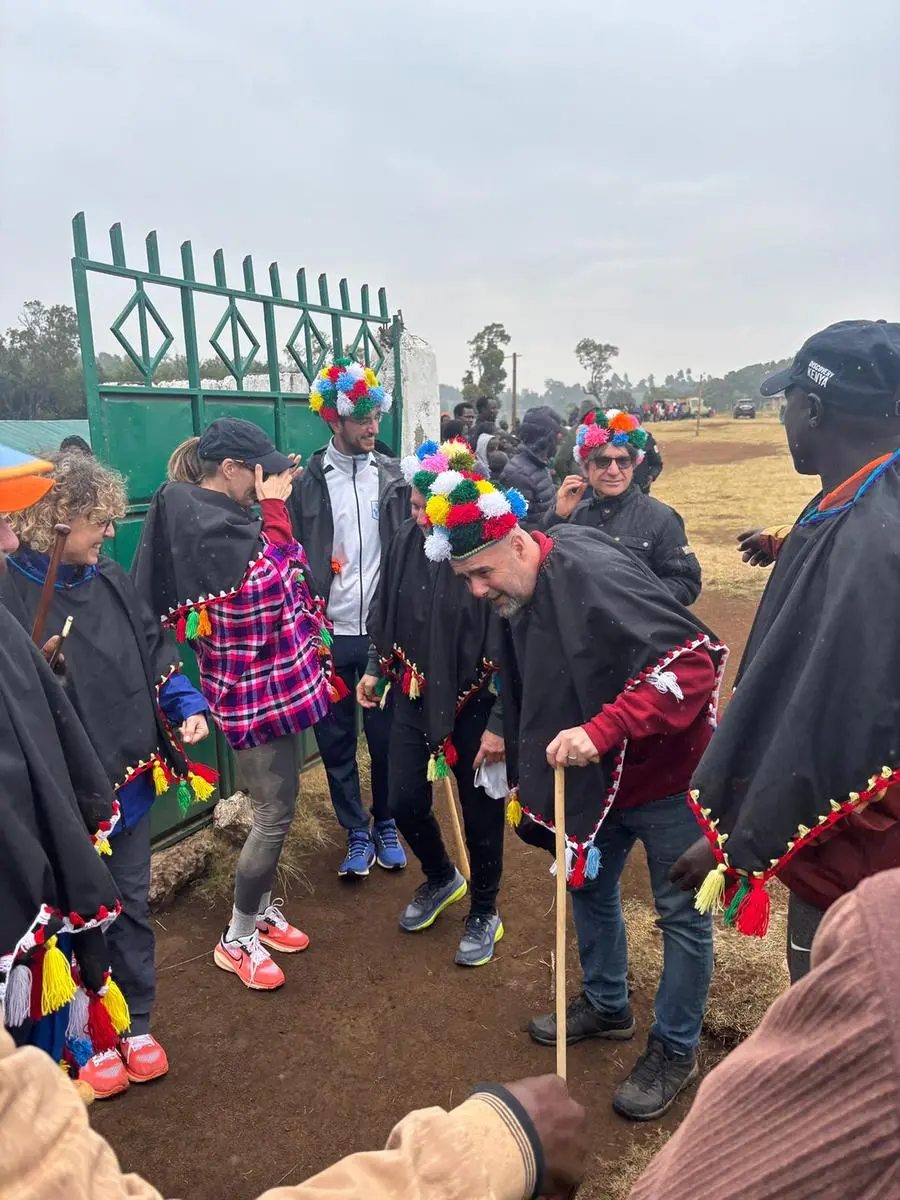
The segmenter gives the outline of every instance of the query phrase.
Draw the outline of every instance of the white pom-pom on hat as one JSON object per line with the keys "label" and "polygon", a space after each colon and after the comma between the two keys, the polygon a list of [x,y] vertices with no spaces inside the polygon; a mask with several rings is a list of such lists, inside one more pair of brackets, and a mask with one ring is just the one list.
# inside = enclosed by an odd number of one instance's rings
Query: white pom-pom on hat
{"label": "white pom-pom on hat", "polygon": [[354,411],[354,402],[350,400],[347,394],[339,390],[337,396],[336,406],[339,414],[344,417],[351,416]]}
{"label": "white pom-pom on hat", "polygon": [[381,412],[385,413],[389,412],[392,406],[393,397],[390,391],[385,390],[383,399],[380,404]]}
{"label": "white pom-pom on hat", "polygon": [[365,372],[363,367],[357,363],[351,363],[344,369],[356,380],[365,380]]}
{"label": "white pom-pom on hat", "polygon": [[511,510],[508,499],[502,492],[496,491],[480,494],[477,502],[480,510],[486,518],[498,517],[508,514]]}
{"label": "white pom-pom on hat", "polygon": [[420,461],[415,454],[404,457],[400,463],[400,468],[406,483],[411,484],[416,473],[423,469]]}
{"label": "white pom-pom on hat", "polygon": [[439,562],[451,558],[451,546],[450,539],[444,531],[435,529],[430,535],[426,537],[424,546],[426,557],[433,562]]}
{"label": "white pom-pom on hat", "polygon": [[446,495],[456,488],[459,484],[463,482],[463,477],[460,472],[453,470],[444,471],[437,475],[431,487],[431,491],[432,495]]}

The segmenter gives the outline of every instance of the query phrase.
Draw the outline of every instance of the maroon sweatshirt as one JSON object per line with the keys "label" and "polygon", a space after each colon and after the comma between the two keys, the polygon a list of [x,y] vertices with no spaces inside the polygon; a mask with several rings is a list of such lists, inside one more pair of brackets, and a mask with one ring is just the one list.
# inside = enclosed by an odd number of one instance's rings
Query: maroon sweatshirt
{"label": "maroon sweatshirt", "polygon": [[[716,681],[713,663],[705,650],[699,649],[684,652],[668,669],[675,675],[681,695],[680,699],[670,691],[661,692],[649,682],[643,682],[633,689],[622,693],[582,727],[602,755],[628,738],[624,769],[613,807],[631,808],[686,791],[694,770],[713,734],[707,712]],[[541,564],[552,547],[552,539],[536,530],[531,536],[541,549]]]}

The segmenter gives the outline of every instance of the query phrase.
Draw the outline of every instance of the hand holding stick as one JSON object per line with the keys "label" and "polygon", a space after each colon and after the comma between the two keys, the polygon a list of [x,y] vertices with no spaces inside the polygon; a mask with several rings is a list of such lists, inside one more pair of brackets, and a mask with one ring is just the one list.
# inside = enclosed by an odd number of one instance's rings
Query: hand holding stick
{"label": "hand holding stick", "polygon": [[39,648],[42,644],[44,628],[53,597],[55,584],[66,541],[71,531],[69,526],[61,523],[54,526],[55,539],[48,566],[47,573],[42,588],[31,633],[32,640]]}
{"label": "hand holding stick", "polygon": [[444,780],[447,798],[456,845],[458,862],[460,870],[467,882],[470,880],[470,867],[466,844],[450,776],[446,776]]}
{"label": "hand holding stick", "polygon": [[556,961],[555,976],[556,1008],[556,1074],[565,1081],[567,1077],[566,965],[566,933],[567,897],[565,818],[565,768],[557,765],[554,769],[554,805],[556,884],[556,938],[555,957]]}

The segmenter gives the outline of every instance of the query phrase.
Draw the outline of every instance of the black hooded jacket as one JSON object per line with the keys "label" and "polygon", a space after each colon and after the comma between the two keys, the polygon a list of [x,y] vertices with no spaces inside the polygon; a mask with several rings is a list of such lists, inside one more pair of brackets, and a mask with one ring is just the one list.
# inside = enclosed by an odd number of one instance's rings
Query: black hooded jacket
{"label": "black hooded jacket", "polygon": [[[599,529],[642,560],[681,604],[688,606],[695,602],[701,591],[701,566],[689,546],[683,520],[677,511],[643,492],[635,483],[619,497],[600,496],[591,490],[578,505],[569,519],[569,523]],[[556,515],[554,504],[544,524],[545,530],[564,521]]]}

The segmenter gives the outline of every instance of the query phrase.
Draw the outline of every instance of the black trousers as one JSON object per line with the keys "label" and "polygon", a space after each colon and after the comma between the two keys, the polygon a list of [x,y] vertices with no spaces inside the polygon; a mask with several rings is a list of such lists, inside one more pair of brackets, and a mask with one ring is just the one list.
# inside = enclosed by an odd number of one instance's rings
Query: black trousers
{"label": "black trousers", "polygon": [[130,829],[122,829],[114,834],[110,841],[112,855],[104,860],[115,880],[122,905],[122,911],[106,932],[112,972],[128,1003],[131,1015],[131,1035],[147,1034],[156,991],[155,940],[148,899],[151,869],[150,812],[148,812]]}
{"label": "black trousers", "polygon": [[[355,696],[356,684],[365,672],[368,657],[369,637],[335,635],[332,649],[334,668],[351,694],[330,709],[329,713],[313,727],[322,761],[326,771],[332,803],[339,823],[346,830],[369,829],[370,817],[362,802],[357,760],[357,708]],[[391,715],[389,708],[363,709],[363,724],[371,761],[372,816],[376,822],[388,819],[388,755]]]}
{"label": "black trousers", "polygon": [[[389,777],[391,811],[403,836],[418,859],[428,880],[437,884],[449,882],[453,875],[454,866],[447,853],[433,809],[432,786],[426,778],[430,751],[425,737],[422,711],[397,689],[392,689],[394,696],[394,717],[391,731]],[[459,757],[453,771],[456,778],[471,869],[471,910],[473,914],[493,914],[496,910],[496,899],[501,881],[505,814],[505,801],[492,799],[474,784],[473,762],[492,707],[493,697],[487,694],[473,696],[458,717],[451,737]]]}
{"label": "black trousers", "polygon": [[802,900],[794,893],[790,891],[789,898],[787,933],[787,959],[791,984],[797,982],[811,971],[811,949],[814,938],[825,913]]}

